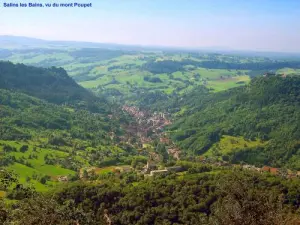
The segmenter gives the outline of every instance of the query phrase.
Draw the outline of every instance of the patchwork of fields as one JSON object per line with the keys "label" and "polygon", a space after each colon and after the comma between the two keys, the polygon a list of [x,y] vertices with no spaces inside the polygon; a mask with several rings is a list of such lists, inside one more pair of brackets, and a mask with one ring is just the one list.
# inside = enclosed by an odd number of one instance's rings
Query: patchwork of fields
{"label": "patchwork of fields", "polygon": [[[262,74],[264,71],[254,71],[242,69],[214,69],[199,67],[197,63],[209,60],[227,63],[261,63],[266,61],[266,58],[260,57],[252,57],[217,54],[177,52],[149,51],[127,51],[107,49],[98,49],[94,48],[78,49],[67,48],[57,49],[43,49],[11,50],[11,55],[1,59],[12,61],[12,62],[44,67],[57,66],[63,67],[79,84],[98,93],[103,93],[110,97],[112,96],[129,103],[134,99],[138,98],[139,93],[152,92],[158,92],[168,94],[183,94],[191,90],[199,85],[204,85],[209,88],[212,92],[216,92],[247,84],[250,80],[251,74]],[[150,62],[173,62],[178,63],[187,62],[181,69],[158,73],[153,73],[144,66]],[[300,70],[287,68],[278,69],[276,73],[284,73],[288,75],[300,75]],[[188,61],[192,62],[190,66]]]}
{"label": "patchwork of fields", "polygon": [[[59,147],[55,146],[51,147],[43,147],[42,140],[28,141],[8,141],[0,140],[0,155],[4,156],[3,161],[6,169],[14,172],[18,179],[20,184],[33,187],[40,192],[48,191],[49,189],[56,188],[64,184],[64,181],[81,179],[85,179],[82,172],[87,171],[88,177],[91,177],[91,172],[98,177],[99,176],[104,175],[118,171],[123,172],[123,170],[130,170],[130,165],[124,165],[104,166],[99,167],[91,166],[86,156],[96,149],[92,148],[86,148],[85,151],[77,151],[73,156],[72,149],[67,146]],[[114,152],[115,154],[124,152],[119,147],[110,147],[109,151]],[[5,196],[5,191],[0,192],[0,197]],[[102,148],[100,151],[105,152]],[[81,169],[74,169],[79,167]]]}
{"label": "patchwork of fields", "polygon": [[[8,145],[16,149],[5,153],[6,156],[14,157],[15,162],[7,167],[10,170],[14,171],[19,178],[20,183],[25,184],[30,183],[39,191],[45,191],[54,186],[58,184],[57,177],[60,176],[70,176],[75,175],[75,171],[68,169],[64,168],[59,165],[51,165],[45,162],[45,158],[49,155],[58,158],[66,158],[68,155],[68,153],[59,150],[44,148],[35,147],[35,143],[31,142],[9,141],[0,141],[0,153],[4,154],[4,147],[2,146]],[[27,151],[21,150],[22,146],[28,146]],[[41,182],[43,177],[47,179]]]}
{"label": "patchwork of fields", "polygon": [[[177,71],[170,73],[166,73],[154,74],[144,69],[142,66],[151,60],[158,61],[173,60],[179,62],[188,59],[197,62],[209,59],[212,57],[205,54],[200,57],[194,57],[186,53],[165,54],[161,52],[130,52],[102,50],[67,49],[63,50],[48,49],[43,50],[31,49],[33,50],[16,51],[10,56],[2,59],[18,63],[22,63],[35,66],[49,67],[50,66],[60,66],[67,70],[68,74],[74,78],[81,85],[86,88],[92,89],[97,92],[105,92],[114,93],[116,96],[121,95],[129,95],[139,89],[144,90],[161,91],[169,95],[175,91],[182,93],[190,90],[197,85],[205,85],[215,91],[220,91],[225,89],[242,85],[249,81],[248,70],[237,70],[209,69],[192,66],[185,66],[184,71]],[[222,59],[233,60],[233,58],[219,55],[213,57],[215,59]],[[159,78],[159,82],[153,82],[145,80],[145,77]]]}

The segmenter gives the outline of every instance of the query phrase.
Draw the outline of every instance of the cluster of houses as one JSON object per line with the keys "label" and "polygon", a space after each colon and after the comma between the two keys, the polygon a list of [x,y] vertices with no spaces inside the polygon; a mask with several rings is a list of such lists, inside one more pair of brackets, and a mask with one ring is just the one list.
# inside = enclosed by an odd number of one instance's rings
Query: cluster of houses
{"label": "cluster of houses", "polygon": [[184,169],[180,166],[165,167],[164,169],[157,169],[157,167],[156,163],[152,160],[148,160],[147,163],[141,172],[143,174],[150,176],[164,175],[169,173],[172,172],[180,172]]}
{"label": "cluster of houses", "polygon": [[257,171],[263,173],[263,172],[267,172],[271,174],[288,178],[293,178],[300,177],[300,171],[294,171],[287,169],[281,168],[277,168],[266,166],[262,166],[264,167],[260,168],[250,165],[244,165],[242,166],[244,169],[248,169]]}
{"label": "cluster of houses", "polygon": [[281,74],[277,74],[274,72],[267,72],[263,74],[263,77],[269,77],[276,76],[280,76],[284,78],[286,78],[287,75],[285,73]]}
{"label": "cluster of houses", "polygon": [[134,106],[129,106],[125,105],[123,106],[122,107],[123,112],[126,112],[132,116],[136,118],[142,118],[146,117],[146,112],[138,110],[140,109]]}
{"label": "cluster of houses", "polygon": [[153,136],[159,137],[165,126],[171,124],[171,121],[167,119],[167,118],[169,114],[165,113],[154,112],[153,114],[150,113],[146,111],[141,111],[138,107],[125,105],[122,108],[123,111],[126,112],[134,118],[135,118],[136,122],[129,125],[126,128],[128,135],[128,139],[133,136],[138,138],[142,145],[143,144],[151,142]]}
{"label": "cluster of houses", "polygon": [[145,111],[141,111],[138,107],[125,105],[122,108],[123,112],[126,112],[132,116],[137,120],[138,124],[145,125],[155,126],[155,127],[168,125],[172,123],[167,119],[168,114],[167,113],[155,112],[151,115],[149,112]]}
{"label": "cluster of houses", "polygon": [[180,158],[180,154],[181,152],[179,148],[174,145],[173,145],[167,148],[167,150],[168,154],[173,156],[174,159],[179,160]]}
{"label": "cluster of houses", "polygon": [[162,143],[168,146],[167,149],[168,154],[173,156],[173,158],[179,160],[180,158],[180,154],[181,152],[179,148],[173,144],[173,143],[169,138],[165,137],[160,137],[160,143]]}
{"label": "cluster of houses", "polygon": [[68,182],[68,176],[58,176],[57,179],[59,182]]}
{"label": "cluster of houses", "polygon": [[258,172],[263,173],[268,173],[279,176],[287,178],[293,178],[300,177],[300,171],[293,171],[288,169],[280,168],[276,168],[268,166],[264,166],[260,168],[253,165],[245,164],[242,165],[238,164],[231,164],[225,161],[216,161],[213,159],[208,157],[202,156],[199,157],[200,162],[216,166],[224,166],[235,167]]}

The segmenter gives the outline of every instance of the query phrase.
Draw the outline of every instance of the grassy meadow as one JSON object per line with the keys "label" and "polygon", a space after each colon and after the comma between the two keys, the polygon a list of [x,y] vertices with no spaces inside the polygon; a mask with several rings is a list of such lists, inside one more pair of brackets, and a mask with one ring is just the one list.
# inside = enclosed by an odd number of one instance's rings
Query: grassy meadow
{"label": "grassy meadow", "polygon": [[[76,172],[72,170],[64,168],[59,165],[50,165],[45,162],[45,157],[48,153],[57,158],[64,158],[69,155],[65,152],[61,151],[52,149],[42,148],[36,147],[33,142],[7,141],[0,141],[0,153],[3,153],[3,145],[9,145],[17,150],[16,151],[5,153],[6,156],[10,156],[15,158],[17,161],[6,168],[12,171],[18,176],[20,183],[25,184],[30,184],[34,186],[38,191],[45,191],[57,184],[58,184],[57,177],[60,176],[65,176],[74,175]],[[45,176],[49,176],[49,180],[47,180],[43,185],[39,180]],[[19,148],[24,145],[28,146],[28,150],[25,152],[21,152]]]}

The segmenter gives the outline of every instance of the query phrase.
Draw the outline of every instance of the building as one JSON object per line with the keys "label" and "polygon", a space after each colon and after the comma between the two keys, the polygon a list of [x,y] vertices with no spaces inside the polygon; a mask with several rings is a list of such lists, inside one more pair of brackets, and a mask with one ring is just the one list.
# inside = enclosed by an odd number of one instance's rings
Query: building
{"label": "building", "polygon": [[279,169],[277,168],[270,168],[270,173],[276,175],[280,174],[279,173]]}
{"label": "building", "polygon": [[150,172],[150,176],[154,176],[168,174],[169,171],[165,169],[166,170],[154,170]]}
{"label": "building", "polygon": [[262,172],[268,172],[274,175],[278,175],[280,171],[279,170],[278,168],[275,168],[267,166],[263,166],[261,169]]}
{"label": "building", "polygon": [[167,144],[171,144],[171,142],[169,138],[165,138],[161,137],[160,140],[161,143]]}
{"label": "building", "polygon": [[266,74],[265,72],[263,76],[266,77],[276,76],[276,73],[272,72],[266,72]]}
{"label": "building", "polygon": [[281,76],[282,78],[286,78],[287,76],[284,72]]}
{"label": "building", "polygon": [[68,177],[66,176],[60,176],[57,178],[59,182],[68,182]]}
{"label": "building", "polygon": [[261,169],[262,172],[270,172],[271,167],[267,166],[263,166]]}
{"label": "building", "polygon": [[128,166],[123,166],[121,167],[115,167],[115,169],[123,173],[127,173],[132,171],[133,170],[132,167]]}
{"label": "building", "polygon": [[152,171],[157,169],[157,167],[154,161],[152,160],[148,160],[146,166],[143,168],[142,173],[148,174]]}

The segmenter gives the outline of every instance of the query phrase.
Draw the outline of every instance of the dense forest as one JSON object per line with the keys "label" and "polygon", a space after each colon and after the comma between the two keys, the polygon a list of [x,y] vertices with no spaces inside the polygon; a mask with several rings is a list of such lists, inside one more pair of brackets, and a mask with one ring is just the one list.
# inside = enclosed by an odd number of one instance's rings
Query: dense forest
{"label": "dense forest", "polygon": [[186,59],[181,61],[170,60],[156,61],[150,61],[143,65],[143,69],[147,70],[155,74],[168,73],[172,73],[177,71],[181,71],[185,70],[185,66],[190,65],[197,67],[200,67],[210,69],[215,69],[238,70],[252,70],[257,71],[266,70],[264,71],[273,70],[277,70],[285,67],[299,69],[300,65],[299,61],[288,61],[284,62],[284,61],[279,62],[275,61],[242,63],[240,62],[229,62],[217,60],[196,61],[190,59]]}
{"label": "dense forest", "polygon": [[[189,169],[188,173],[182,176],[171,174],[153,179],[144,179],[136,173],[116,174],[110,174],[100,184],[86,183],[76,183],[47,194],[38,194],[32,189],[27,189],[20,185],[16,185],[9,197],[19,201],[6,205],[0,200],[0,223],[5,224],[34,224],[38,225],[45,224],[84,224],[88,225],[105,224],[179,224],[205,224],[210,225],[214,224],[249,225],[255,224],[266,225],[299,224],[299,218],[297,214],[299,208],[299,180],[289,181],[267,175],[263,175],[238,169],[222,168],[205,168],[194,163],[182,163]],[[10,185],[15,178],[12,174],[6,174],[6,179],[1,178],[2,184]],[[196,168],[199,172],[194,172]]]}

